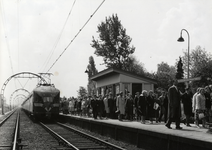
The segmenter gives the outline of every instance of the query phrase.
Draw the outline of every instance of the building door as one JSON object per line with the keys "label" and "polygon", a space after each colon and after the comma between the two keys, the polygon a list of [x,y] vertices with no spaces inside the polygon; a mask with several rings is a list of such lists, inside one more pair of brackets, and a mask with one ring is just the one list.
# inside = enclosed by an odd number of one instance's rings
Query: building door
{"label": "building door", "polygon": [[142,90],[142,83],[132,83],[132,93],[133,99],[135,97],[135,93],[138,92],[141,94]]}

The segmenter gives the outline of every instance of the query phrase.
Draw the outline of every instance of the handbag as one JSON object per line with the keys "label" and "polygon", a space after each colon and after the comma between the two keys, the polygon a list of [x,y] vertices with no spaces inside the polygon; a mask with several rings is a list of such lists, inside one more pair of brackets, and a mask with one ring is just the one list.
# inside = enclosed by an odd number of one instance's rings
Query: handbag
{"label": "handbag", "polygon": [[159,108],[159,103],[158,105],[155,101],[153,108],[156,110]]}
{"label": "handbag", "polygon": [[198,117],[199,115],[199,119],[203,119],[205,117],[204,113],[199,113]]}

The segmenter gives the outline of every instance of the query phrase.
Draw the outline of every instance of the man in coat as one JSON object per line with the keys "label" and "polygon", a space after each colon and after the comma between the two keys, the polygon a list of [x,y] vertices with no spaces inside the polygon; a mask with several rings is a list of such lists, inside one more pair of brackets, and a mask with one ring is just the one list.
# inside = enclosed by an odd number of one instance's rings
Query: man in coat
{"label": "man in coat", "polygon": [[180,127],[180,122],[181,112],[180,97],[180,93],[177,87],[178,81],[176,80],[174,80],[173,84],[168,90],[168,120],[165,126],[170,129],[172,129],[171,126],[172,121],[175,121],[176,127],[176,129],[182,129],[182,127]]}
{"label": "man in coat", "polygon": [[190,93],[190,89],[187,87],[186,89],[185,87],[185,92],[182,96],[182,100],[184,113],[186,117],[186,122],[185,122],[188,127],[191,127],[190,123],[189,125],[189,120],[192,115],[192,97]]}

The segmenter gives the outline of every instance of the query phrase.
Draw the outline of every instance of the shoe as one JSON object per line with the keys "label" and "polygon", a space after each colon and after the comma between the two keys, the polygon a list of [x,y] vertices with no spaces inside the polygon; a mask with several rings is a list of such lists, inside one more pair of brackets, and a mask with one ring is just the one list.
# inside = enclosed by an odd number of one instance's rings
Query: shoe
{"label": "shoe", "polygon": [[141,121],[141,124],[145,124],[145,121]]}
{"label": "shoe", "polygon": [[187,124],[187,127],[191,127],[191,125],[189,124]]}
{"label": "shoe", "polygon": [[171,126],[166,124],[165,126],[169,129],[173,129],[170,127]]}
{"label": "shoe", "polygon": [[175,128],[181,130],[183,128],[179,126],[180,127],[177,127]]}

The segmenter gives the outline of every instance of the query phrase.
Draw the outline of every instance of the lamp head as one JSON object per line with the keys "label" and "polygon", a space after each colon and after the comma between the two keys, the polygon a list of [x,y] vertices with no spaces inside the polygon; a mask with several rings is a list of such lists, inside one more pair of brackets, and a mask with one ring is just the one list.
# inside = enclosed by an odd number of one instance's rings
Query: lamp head
{"label": "lamp head", "polygon": [[184,42],[184,38],[182,36],[176,41],[180,42]]}

